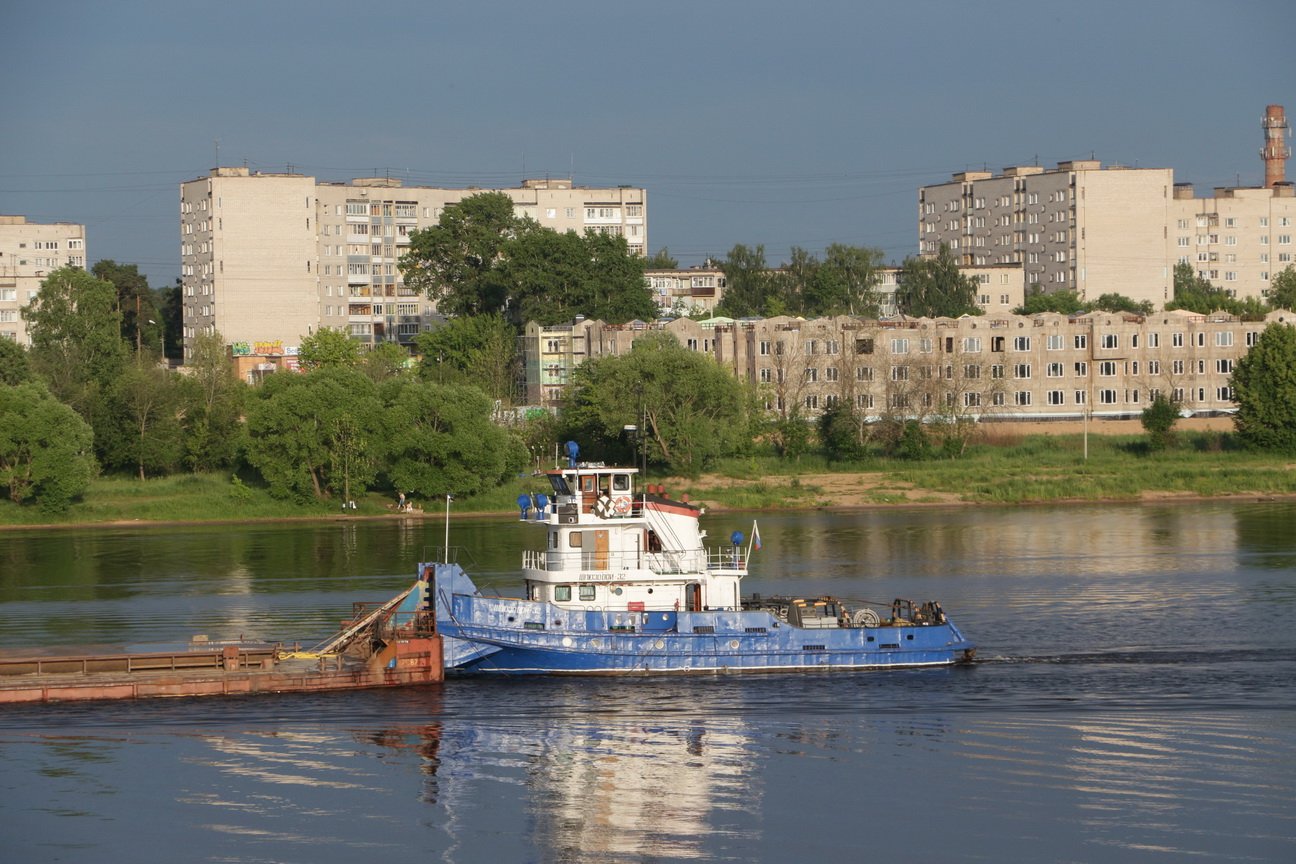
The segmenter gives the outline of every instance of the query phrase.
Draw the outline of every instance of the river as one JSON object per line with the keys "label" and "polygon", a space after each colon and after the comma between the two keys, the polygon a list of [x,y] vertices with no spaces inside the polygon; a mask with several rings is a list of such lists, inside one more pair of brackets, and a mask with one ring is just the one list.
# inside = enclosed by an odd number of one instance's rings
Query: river
{"label": "river", "polygon": [[[902,861],[1077,862],[1295,861],[1296,830],[1296,503],[914,509],[760,515],[761,538],[745,591],[937,600],[980,649],[973,667],[907,672],[683,678],[460,680],[401,691],[0,707],[0,834],[5,862],[351,862],[375,859],[459,862]],[[409,584],[417,561],[443,544],[443,523],[433,520],[0,533],[0,647],[92,645],[134,648],[187,641],[193,634],[312,642],[330,633],[355,600],[383,600]],[[450,540],[484,589],[513,593],[522,548],[537,542],[539,529],[508,520],[462,520],[452,523]],[[752,514],[704,516],[714,538],[751,528]]]}

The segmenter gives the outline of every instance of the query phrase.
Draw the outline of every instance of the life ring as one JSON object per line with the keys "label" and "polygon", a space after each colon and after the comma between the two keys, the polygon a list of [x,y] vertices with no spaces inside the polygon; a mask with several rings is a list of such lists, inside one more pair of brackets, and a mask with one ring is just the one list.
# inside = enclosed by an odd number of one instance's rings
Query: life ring
{"label": "life ring", "polygon": [[631,502],[629,496],[620,496],[614,500],[613,505],[615,512],[619,515],[625,515],[630,512],[631,506]]}

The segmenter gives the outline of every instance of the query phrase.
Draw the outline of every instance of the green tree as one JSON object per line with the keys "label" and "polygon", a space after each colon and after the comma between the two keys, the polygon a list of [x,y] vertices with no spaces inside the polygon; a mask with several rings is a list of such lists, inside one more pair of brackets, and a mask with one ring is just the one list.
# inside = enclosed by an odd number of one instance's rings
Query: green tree
{"label": "green tree", "polygon": [[1190,263],[1181,262],[1175,265],[1173,280],[1174,287],[1172,300],[1165,305],[1167,310],[1181,309],[1205,315],[1217,311],[1222,311],[1236,314],[1240,311],[1236,300],[1224,289],[1216,287],[1208,280],[1198,275]]}
{"label": "green tree", "polygon": [[355,496],[372,484],[384,453],[382,446],[385,441],[381,404],[374,383],[360,371],[333,365],[305,375],[272,374],[251,399],[247,413],[247,460],[265,479],[273,496],[301,501],[324,498],[329,491]]}
{"label": "green tree", "polygon": [[0,337],[0,385],[16,385],[28,382],[34,379],[26,347],[11,339]]}
{"label": "green tree", "polygon": [[828,406],[819,417],[819,443],[829,461],[837,462],[858,459],[864,455],[864,447],[861,441],[860,429],[863,419],[847,401],[842,399]]}
{"label": "green tree", "polygon": [[881,279],[879,269],[885,255],[881,250],[835,243],[827,247],[822,265],[818,271],[806,304],[808,314],[825,316],[846,314],[874,318],[878,316],[880,299],[877,289]]}
{"label": "green tree", "polygon": [[158,298],[149,286],[146,276],[138,271],[138,266],[134,264],[119,264],[111,259],[104,259],[97,262],[90,270],[96,278],[113,284],[117,297],[117,306],[121,313],[120,336],[123,341],[141,351],[146,351],[157,356],[161,356],[164,329],[163,318],[157,302]]}
{"label": "green tree", "polygon": [[1028,288],[1022,305],[1012,310],[1013,314],[1022,315],[1033,315],[1043,313],[1055,313],[1072,315],[1088,311],[1088,307],[1082,302],[1077,291],[1064,291],[1046,292],[1036,283]]}
{"label": "green tree", "polygon": [[480,315],[450,319],[435,329],[421,333],[415,338],[421,358],[420,375],[424,380],[444,384],[471,384],[483,390],[489,398],[510,402],[518,375],[517,333],[502,315]]}
{"label": "green tree", "polygon": [[670,334],[654,333],[637,340],[629,354],[594,359],[576,368],[567,398],[568,424],[595,439],[595,449],[614,450],[619,442],[625,449],[624,430],[627,425],[638,425],[646,436],[647,459],[682,473],[695,474],[722,456],[742,452],[749,444],[754,401],[744,387],[724,368],[708,358],[685,348]]}
{"label": "green tree", "polygon": [[679,261],[670,255],[667,247],[663,246],[645,260],[645,270],[672,270],[679,269]]}
{"label": "green tree", "polygon": [[44,510],[55,512],[66,510],[70,502],[84,493],[96,471],[96,465],[92,453],[93,433],[89,425],[71,408],[61,403],[40,384],[30,382],[14,386],[0,385],[0,486],[6,487],[9,499],[20,504],[32,499]]}
{"label": "green tree", "polygon": [[1125,312],[1147,316],[1153,313],[1154,307],[1151,301],[1136,301],[1124,295],[1117,293],[1106,293],[1101,295],[1089,305],[1093,310],[1117,313]]}
{"label": "green tree", "polygon": [[191,470],[200,471],[226,467],[235,463],[244,432],[241,418],[248,390],[247,385],[239,381],[228,358],[223,338],[219,333],[202,333],[194,338],[186,374],[181,380],[183,388],[184,461]]}
{"label": "green tree", "polygon": [[1296,326],[1274,323],[1266,327],[1255,344],[1237,363],[1231,380],[1239,410],[1235,416],[1235,427],[1241,439],[1252,446],[1296,455]]}
{"label": "green tree", "polygon": [[403,346],[394,342],[380,342],[365,354],[361,363],[361,368],[376,384],[404,374],[411,361],[410,352]]}
{"label": "green tree", "polygon": [[492,488],[525,465],[526,458],[520,442],[491,421],[492,405],[479,388],[414,380],[391,382],[383,388],[389,450],[386,472],[393,488],[425,499],[450,493],[473,494]]}
{"label": "green tree", "polygon": [[512,199],[502,191],[473,195],[446,207],[436,225],[412,233],[409,249],[399,263],[407,286],[417,289],[438,302],[438,308],[447,315],[464,315],[505,312],[510,287],[501,276],[499,267],[504,244],[519,234],[537,227],[533,221],[519,219],[515,214]]}
{"label": "green tree", "polygon": [[107,393],[107,400],[110,410],[110,421],[100,426],[98,437],[99,448],[104,454],[105,464],[113,468],[134,470],[143,481],[149,473],[168,473],[179,467],[184,449],[181,419],[182,389],[178,376],[173,372],[152,363],[136,363],[127,365]]}
{"label": "green tree", "polygon": [[115,286],[78,268],[69,267],[54,271],[44,281],[36,297],[22,311],[31,340],[30,358],[35,369],[57,399],[70,405],[98,431],[105,418],[104,397],[125,366],[129,352],[121,337],[121,317]]}
{"label": "green tree", "polygon": [[1272,279],[1268,301],[1271,308],[1296,311],[1296,265],[1290,265]]}
{"label": "green tree", "polygon": [[342,330],[326,327],[322,327],[300,341],[298,353],[298,361],[302,370],[308,372],[327,367],[337,367],[352,368],[360,364],[360,345]]}
{"label": "green tree", "polygon": [[168,359],[183,361],[183,306],[181,288],[181,281],[178,277],[173,285],[156,290],[156,304],[161,314],[162,335],[164,354]]}
{"label": "green tree", "polygon": [[724,294],[717,308],[717,313],[736,318],[767,314],[767,305],[778,293],[775,279],[766,262],[764,245],[757,245],[753,249],[739,243],[730,250],[725,260],[718,264],[725,275],[726,285]]}
{"label": "green tree", "polygon": [[1149,445],[1152,450],[1165,450],[1174,443],[1173,428],[1179,418],[1179,406],[1174,402],[1159,393],[1141,414],[1140,418],[1142,426],[1149,436]]}
{"label": "green tree", "polygon": [[644,280],[644,260],[631,252],[623,237],[595,232],[578,235],[573,232],[560,234],[548,229],[536,229],[519,234],[505,245],[499,270],[509,289],[508,319],[519,330],[528,320],[551,326],[579,315],[619,323],[634,319],[651,320],[656,317],[656,305]]}
{"label": "green tree", "polygon": [[933,257],[906,258],[897,275],[896,304],[901,313],[910,317],[954,317],[983,314],[976,304],[977,284],[971,277],[962,274],[947,244],[941,244],[938,255]]}

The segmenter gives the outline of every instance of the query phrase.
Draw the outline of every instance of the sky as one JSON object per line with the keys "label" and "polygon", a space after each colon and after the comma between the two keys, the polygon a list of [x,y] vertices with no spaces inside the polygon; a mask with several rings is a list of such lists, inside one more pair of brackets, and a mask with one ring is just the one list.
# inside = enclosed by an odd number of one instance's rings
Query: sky
{"label": "sky", "polygon": [[794,245],[818,254],[831,243],[877,247],[895,264],[917,251],[917,190],[960,171],[1088,158],[1135,167],[1169,167],[1201,195],[1217,186],[1260,185],[1260,119],[1269,103],[1284,104],[1296,124],[1296,4],[1290,0],[1095,0],[1083,3],[1001,0],[650,2],[499,2],[229,0],[105,3],[83,0],[0,0],[0,213],[86,224],[88,259],[137,264],[157,288],[179,276],[179,185],[220,164],[305,173],[329,181],[388,174],[411,185],[513,187],[525,177],[569,177],[587,186],[634,185],[648,189],[649,250],[665,248],[686,267],[724,256],[735,244],[763,245],[770,264],[783,262]]}

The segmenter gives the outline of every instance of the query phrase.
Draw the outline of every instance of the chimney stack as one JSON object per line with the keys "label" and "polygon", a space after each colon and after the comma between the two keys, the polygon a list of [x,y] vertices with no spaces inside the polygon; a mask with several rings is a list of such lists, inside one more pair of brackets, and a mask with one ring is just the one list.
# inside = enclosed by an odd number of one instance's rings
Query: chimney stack
{"label": "chimney stack", "polygon": [[1292,153],[1285,140],[1291,134],[1286,120],[1283,105],[1268,105],[1261,127],[1264,132],[1265,146],[1260,152],[1265,165],[1265,175],[1264,188],[1271,188],[1285,181],[1285,161]]}

